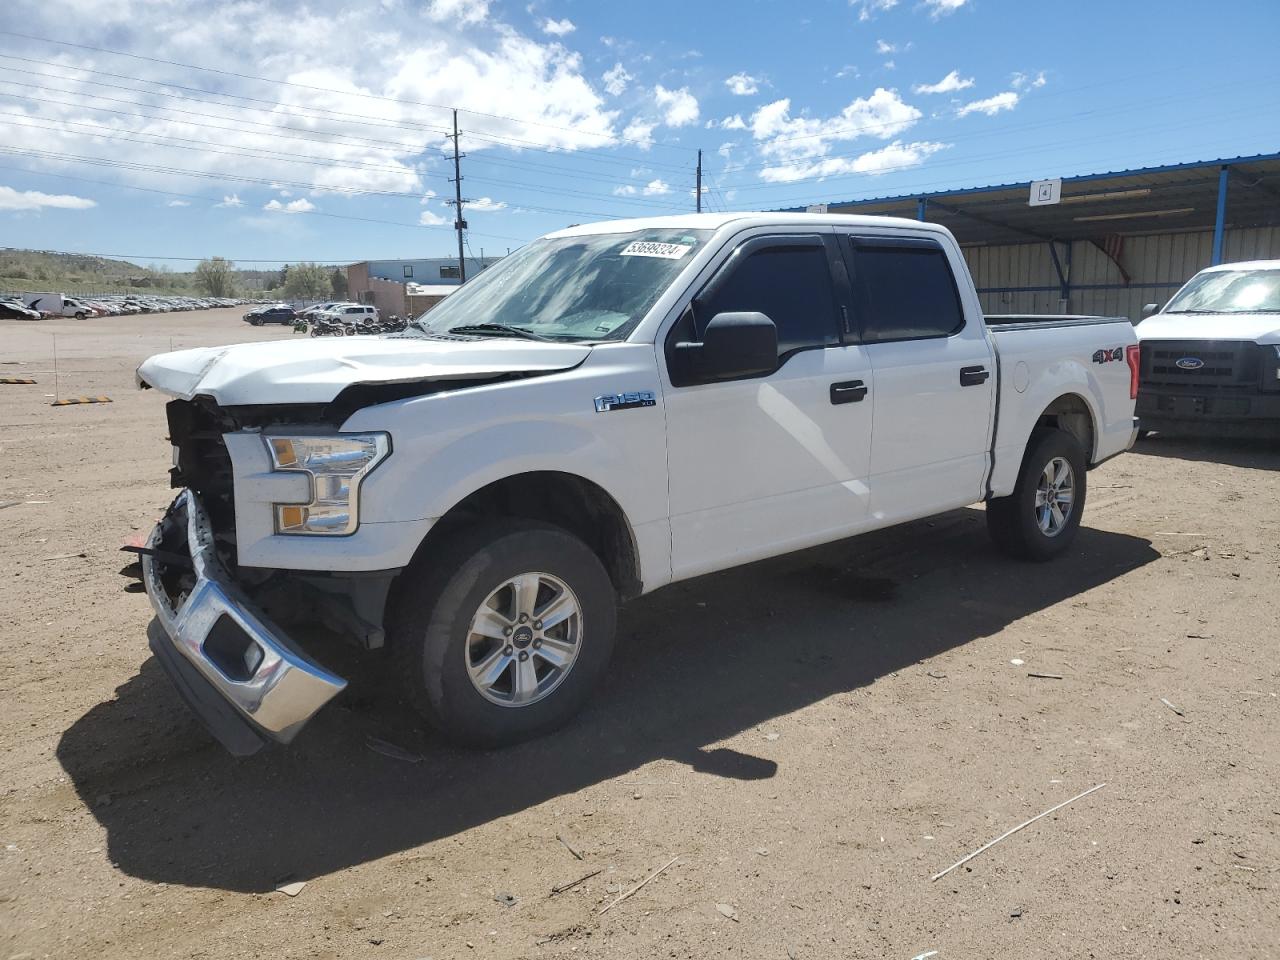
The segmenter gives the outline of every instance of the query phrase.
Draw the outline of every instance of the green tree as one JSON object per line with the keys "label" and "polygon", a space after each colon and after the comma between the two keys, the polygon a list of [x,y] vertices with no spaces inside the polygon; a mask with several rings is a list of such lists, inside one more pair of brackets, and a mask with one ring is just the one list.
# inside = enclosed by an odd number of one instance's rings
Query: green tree
{"label": "green tree", "polygon": [[195,283],[210,296],[219,298],[231,296],[234,284],[233,267],[231,262],[221,257],[214,257],[200,262],[195,271]]}
{"label": "green tree", "polygon": [[312,263],[300,263],[287,268],[287,274],[284,284],[284,294],[286,299],[299,300],[318,300],[328,296],[332,288],[330,275],[325,267]]}
{"label": "green tree", "polygon": [[340,268],[335,267],[330,278],[331,282],[332,294],[335,299],[342,300],[346,298],[348,294],[348,281],[345,272]]}

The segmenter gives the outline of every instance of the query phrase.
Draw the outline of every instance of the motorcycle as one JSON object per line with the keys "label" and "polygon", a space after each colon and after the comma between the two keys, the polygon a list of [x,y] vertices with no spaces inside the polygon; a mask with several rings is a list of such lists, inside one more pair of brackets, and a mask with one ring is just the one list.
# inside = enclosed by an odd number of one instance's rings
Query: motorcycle
{"label": "motorcycle", "polygon": [[311,321],[310,333],[311,337],[349,335],[353,332],[338,321],[322,317]]}

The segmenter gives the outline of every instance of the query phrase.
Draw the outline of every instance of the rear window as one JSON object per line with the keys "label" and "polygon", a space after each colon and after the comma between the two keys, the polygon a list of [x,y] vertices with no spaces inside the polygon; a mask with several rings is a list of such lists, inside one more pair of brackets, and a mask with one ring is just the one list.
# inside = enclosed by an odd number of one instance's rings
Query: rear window
{"label": "rear window", "polygon": [[944,251],[935,244],[880,246],[858,241],[855,246],[854,265],[854,289],[863,339],[869,341],[886,341],[943,337],[956,333],[963,327],[964,319],[954,278]]}

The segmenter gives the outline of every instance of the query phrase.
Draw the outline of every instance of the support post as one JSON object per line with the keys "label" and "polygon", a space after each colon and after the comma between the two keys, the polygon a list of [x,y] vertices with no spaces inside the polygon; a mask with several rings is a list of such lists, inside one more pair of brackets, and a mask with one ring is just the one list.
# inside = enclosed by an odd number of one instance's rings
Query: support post
{"label": "support post", "polygon": [[1213,238],[1211,265],[1218,265],[1222,263],[1226,207],[1229,173],[1229,165],[1223,165],[1220,169],[1218,188],[1215,224]]}
{"label": "support post", "polygon": [[919,197],[917,203],[917,220],[923,222],[927,220],[927,199],[923,197]]}

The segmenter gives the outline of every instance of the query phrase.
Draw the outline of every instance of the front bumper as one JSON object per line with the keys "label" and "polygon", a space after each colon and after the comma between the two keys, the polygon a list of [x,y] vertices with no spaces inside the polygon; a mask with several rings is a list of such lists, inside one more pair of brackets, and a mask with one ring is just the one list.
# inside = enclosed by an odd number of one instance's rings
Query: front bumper
{"label": "front bumper", "polygon": [[1184,387],[1174,388],[1143,384],[1140,388],[1136,410],[1142,429],[1173,433],[1180,432],[1221,436],[1280,436],[1280,394],[1255,391],[1220,390],[1207,385],[1196,389]]}
{"label": "front bumper", "polygon": [[[218,559],[209,520],[195,493],[184,489],[151,535],[141,560],[144,584],[154,610],[159,629],[150,630],[149,642],[157,658],[194,712],[233,755],[246,755],[256,752],[267,739],[287,744],[323,705],[345,688],[346,682],[303,655],[282,630],[270,622],[239,590]],[[195,584],[174,599],[165,585],[164,569],[189,553]],[[165,532],[176,524],[185,524],[185,552],[177,559],[168,556],[175,551]]]}

